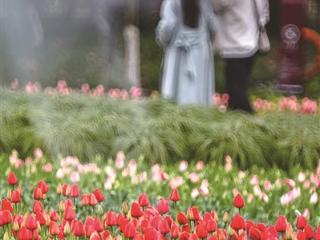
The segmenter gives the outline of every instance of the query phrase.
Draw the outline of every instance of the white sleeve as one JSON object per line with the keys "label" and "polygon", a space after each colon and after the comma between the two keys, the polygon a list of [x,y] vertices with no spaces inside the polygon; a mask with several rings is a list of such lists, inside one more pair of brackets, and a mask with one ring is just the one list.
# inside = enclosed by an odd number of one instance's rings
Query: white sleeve
{"label": "white sleeve", "polygon": [[222,14],[224,12],[233,4],[234,0],[211,0],[213,4],[213,8],[215,13],[218,14]]}
{"label": "white sleeve", "polygon": [[161,45],[165,47],[169,45],[173,37],[175,32],[178,25],[178,19],[177,14],[174,7],[174,1],[176,0],[164,0],[164,2],[162,3],[160,16],[161,18],[156,29],[156,36],[157,40]]}
{"label": "white sleeve", "polygon": [[206,19],[208,26],[209,31],[211,35],[215,35],[214,34],[216,31],[216,18],[213,10],[213,6],[211,1],[209,0],[204,3],[206,3],[204,11],[205,11]]}
{"label": "white sleeve", "polygon": [[270,19],[269,2],[268,0],[253,0],[255,1],[258,14],[258,20],[260,27],[264,27],[269,21]]}

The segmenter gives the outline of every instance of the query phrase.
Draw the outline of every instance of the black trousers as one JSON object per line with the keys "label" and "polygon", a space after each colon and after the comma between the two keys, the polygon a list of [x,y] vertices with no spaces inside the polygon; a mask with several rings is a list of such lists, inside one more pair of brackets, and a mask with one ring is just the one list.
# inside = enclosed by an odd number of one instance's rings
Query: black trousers
{"label": "black trousers", "polygon": [[226,90],[230,97],[229,102],[229,110],[239,110],[244,111],[249,113],[253,113],[254,111],[251,106],[248,95],[248,91],[250,83],[251,75],[255,57],[254,56],[246,58],[226,58],[225,61]]}

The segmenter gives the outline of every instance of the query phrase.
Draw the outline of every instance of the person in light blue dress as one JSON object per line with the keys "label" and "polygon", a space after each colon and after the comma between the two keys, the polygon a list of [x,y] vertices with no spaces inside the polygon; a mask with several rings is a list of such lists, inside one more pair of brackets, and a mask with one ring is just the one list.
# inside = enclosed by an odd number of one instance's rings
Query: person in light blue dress
{"label": "person in light blue dress", "polygon": [[164,0],[161,7],[161,18],[156,29],[156,38],[165,51],[163,66],[162,78],[161,95],[165,98],[176,101],[179,104],[210,106],[213,104],[214,83],[214,62],[212,46],[212,41],[215,30],[215,18],[210,0]]}

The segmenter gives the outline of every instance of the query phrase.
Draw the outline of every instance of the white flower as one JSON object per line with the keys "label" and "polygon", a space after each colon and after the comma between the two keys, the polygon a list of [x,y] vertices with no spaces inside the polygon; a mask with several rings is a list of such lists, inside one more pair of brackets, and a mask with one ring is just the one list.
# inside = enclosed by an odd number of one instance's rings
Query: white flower
{"label": "white flower", "polygon": [[312,204],[316,204],[318,201],[318,196],[316,192],[315,192],[311,195],[310,199],[310,203]]}
{"label": "white flower", "polygon": [[256,175],[252,176],[252,177],[250,181],[250,184],[253,185],[258,185],[259,184],[259,180],[257,175]]}
{"label": "white flower", "polygon": [[175,189],[182,185],[183,185],[184,181],[183,177],[179,176],[177,177],[176,177],[170,180],[169,185],[171,188],[171,189]]}
{"label": "white flower", "polygon": [[208,185],[209,187],[208,180],[206,179],[204,179],[201,184],[200,189],[200,191],[201,195],[206,196],[210,193],[209,192]]}
{"label": "white flower", "polygon": [[197,173],[193,172],[189,175],[189,179],[190,179],[192,183],[197,183],[200,179],[199,175]]}
{"label": "white flower", "polygon": [[151,170],[152,174],[152,180],[156,182],[160,182],[162,181],[161,170],[159,165],[157,164],[153,166]]}
{"label": "white flower", "polygon": [[62,179],[64,177],[64,173],[63,169],[60,168],[60,170],[59,168],[56,174],[56,176],[58,179]]}
{"label": "white flower", "polygon": [[241,171],[239,171],[238,176],[240,180],[241,178],[241,180],[245,178],[246,174],[245,172]]}
{"label": "white flower", "polygon": [[183,172],[187,170],[188,166],[188,162],[184,160],[180,162],[179,167],[179,171]]}
{"label": "white flower", "polygon": [[141,183],[147,181],[147,172],[146,171],[142,172],[139,176],[139,180]]}
{"label": "white flower", "polygon": [[232,159],[228,154],[225,158],[225,163],[224,167],[226,172],[230,172],[232,169]]}
{"label": "white flower", "polygon": [[118,169],[122,169],[124,166],[125,159],[125,155],[121,150],[119,153],[118,151],[115,161],[115,167]]}
{"label": "white flower", "polygon": [[202,161],[198,161],[196,164],[196,170],[200,171],[203,170],[204,166],[204,162]]}
{"label": "white flower", "polygon": [[111,179],[107,179],[104,184],[104,188],[107,190],[111,190],[112,188],[113,183]]}
{"label": "white flower", "polygon": [[298,181],[300,182],[304,182],[305,178],[306,178],[304,173],[302,172],[301,171],[298,175]]}
{"label": "white flower", "polygon": [[74,171],[70,173],[70,176],[69,176],[72,183],[78,183],[80,180],[80,174],[77,172]]}
{"label": "white flower", "polygon": [[272,189],[272,185],[270,181],[269,180],[265,180],[264,183],[264,188],[266,192],[267,190],[267,192],[271,190]]}
{"label": "white flower", "polygon": [[194,199],[198,197],[199,195],[199,193],[198,188],[197,190],[196,188],[192,190],[191,195],[192,199]]}

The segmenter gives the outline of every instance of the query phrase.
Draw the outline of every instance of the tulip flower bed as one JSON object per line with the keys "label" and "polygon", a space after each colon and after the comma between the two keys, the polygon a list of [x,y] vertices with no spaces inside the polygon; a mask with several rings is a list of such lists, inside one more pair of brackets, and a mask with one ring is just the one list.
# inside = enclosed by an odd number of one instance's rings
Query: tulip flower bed
{"label": "tulip flower bed", "polygon": [[[193,239],[256,239],[277,239],[286,234],[287,239],[296,239],[294,235],[299,234],[299,239],[313,239],[300,237],[311,233],[311,227],[296,226],[296,217],[303,216],[316,232],[316,227],[320,222],[319,214],[318,187],[320,183],[320,166],[314,172],[303,172],[293,168],[292,178],[277,169],[266,171],[262,169],[253,169],[249,171],[241,171],[234,166],[231,159],[228,155],[223,166],[214,163],[206,164],[200,161],[193,164],[182,161],[176,165],[156,165],[147,166],[143,161],[126,159],[125,153],[119,152],[115,158],[104,161],[97,159],[95,163],[80,163],[76,157],[69,157],[53,162],[47,160],[40,149],[36,149],[33,156],[22,160],[16,152],[0,158],[0,168],[4,174],[0,179],[0,197],[1,201],[0,224],[0,232],[9,240],[15,235],[17,239],[32,239],[21,237],[33,234],[35,240],[39,234],[43,239],[64,237],[68,239],[86,236],[92,239],[109,239],[108,236],[119,237],[115,239],[132,239],[134,234],[136,239]],[[250,232],[250,225],[254,226]]]}

